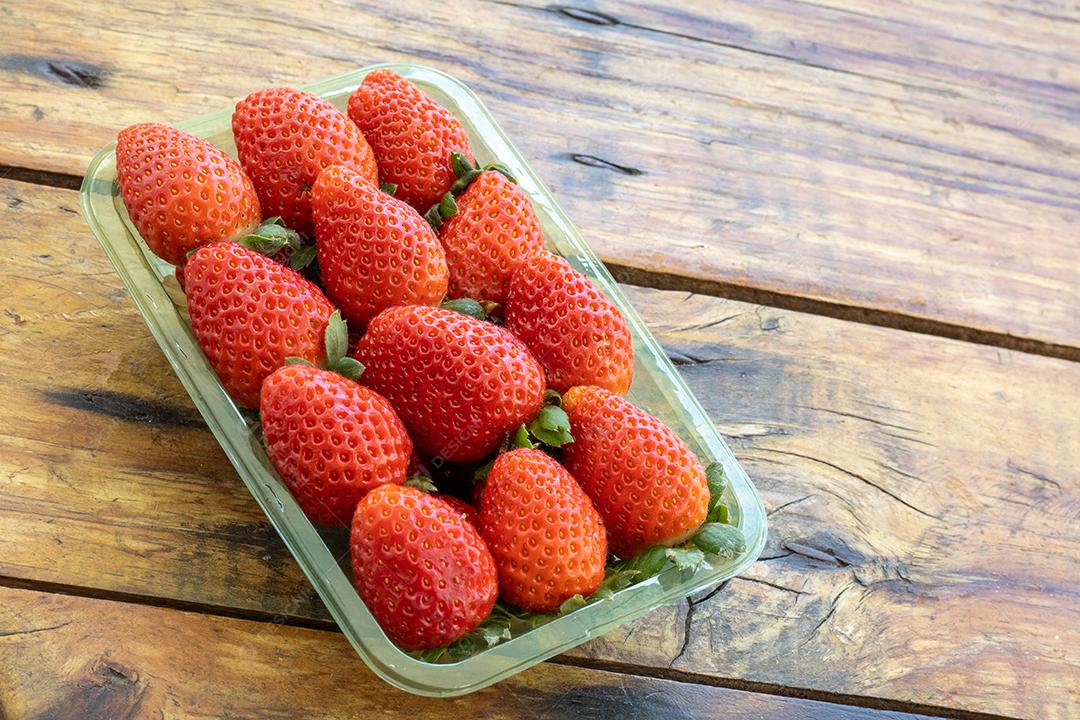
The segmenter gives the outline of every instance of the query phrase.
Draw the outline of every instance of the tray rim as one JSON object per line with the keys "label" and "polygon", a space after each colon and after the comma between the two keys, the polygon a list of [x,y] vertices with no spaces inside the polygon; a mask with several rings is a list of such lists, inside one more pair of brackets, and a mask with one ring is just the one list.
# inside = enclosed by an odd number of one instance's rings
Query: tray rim
{"label": "tray rim", "polygon": [[[729,477],[729,491],[738,499],[738,526],[748,538],[746,552],[718,568],[708,563],[690,577],[670,566],[658,576],[621,590],[612,600],[594,603],[504,643],[453,663],[430,664],[401,651],[384,636],[348,581],[348,585],[362,611],[354,618],[356,608],[342,607],[339,583],[323,575],[317,544],[328,557],[332,555],[313,526],[304,517],[298,537],[291,537],[299,510],[290,496],[282,500],[268,483],[257,481],[266,468],[256,461],[261,448],[251,447],[249,427],[213,375],[218,390],[207,393],[192,364],[202,359],[201,352],[193,359],[169,326],[181,320],[156,275],[153,280],[161,294],[135,281],[120,250],[106,231],[94,199],[106,195],[96,186],[99,171],[114,157],[115,142],[104,145],[91,160],[81,186],[80,199],[83,214],[165,356],[244,482],[358,654],[375,674],[396,687],[418,695],[448,697],[470,693],[501,680],[676,599],[713,586],[740,573],[757,560],[766,542],[767,520],[763,504],[753,484],[647,328],[597,256],[474,92],[465,84],[441,70],[414,63],[383,63],[366,66],[297,86],[320,97],[353,91],[368,72],[387,67],[411,78],[441,83],[440,89],[473,106],[465,124],[473,127],[479,121],[495,134],[484,139],[502,146],[496,156],[513,169],[527,192],[559,226],[576,253],[572,259],[620,305],[631,310],[627,319],[637,337],[668,364],[665,372],[681,402],[681,411],[704,417],[709,429],[694,429],[706,436],[697,438],[723,461]],[[196,135],[207,126],[229,120],[233,108],[227,107],[174,124]],[[654,600],[646,607],[628,603],[648,587]],[[115,218],[137,237],[126,218],[110,202]],[[173,309],[174,318],[159,319],[162,303]],[[218,412],[223,395],[233,414]],[[486,665],[481,674],[466,680],[463,676]],[[622,598],[625,612],[612,612]],[[532,648],[527,657],[515,651]],[[550,636],[542,649],[535,646]],[[108,193],[115,194],[112,181]],[[248,443],[236,442],[247,436]]]}

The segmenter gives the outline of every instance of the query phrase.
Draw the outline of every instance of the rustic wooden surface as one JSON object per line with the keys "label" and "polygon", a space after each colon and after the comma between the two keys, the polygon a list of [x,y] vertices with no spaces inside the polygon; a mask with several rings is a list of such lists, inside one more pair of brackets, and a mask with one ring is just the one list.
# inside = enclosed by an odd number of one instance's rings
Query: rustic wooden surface
{"label": "rustic wooden surface", "polygon": [[[1065,718],[1080,700],[1080,612],[1075,603],[1080,590],[1080,417],[1068,408],[1080,384],[1080,364],[705,296],[626,286],[628,293],[750,472],[770,508],[771,538],[762,561],[717,593],[671,606],[564,657],[558,662],[698,683],[725,685],[934,713],[954,710],[1030,718]],[[126,600],[327,630],[334,624],[206,429],[76,212],[76,192],[0,180],[0,236],[13,260],[0,268],[0,284],[11,289],[3,304],[0,427],[0,575],[4,584]]]}
{"label": "rustic wooden surface", "polygon": [[[599,671],[543,664],[498,685],[465,698],[442,700],[410,696],[377,680],[338,633],[216,617],[112,601],[0,588],[0,703],[8,718],[39,717],[57,720],[176,718],[247,720],[308,717],[333,718],[510,718],[546,716],[603,719],[675,720],[725,716],[785,720],[851,720],[868,717],[867,711],[832,704]],[[873,712],[873,720],[917,720],[923,716],[890,712]]]}
{"label": "rustic wooden surface", "polygon": [[[543,0],[420,2],[367,2],[175,3],[138,0],[119,12],[106,3],[1,1],[5,45],[0,58],[0,164],[52,173],[50,182],[68,183],[82,173],[92,152],[132,121],[181,119],[227,105],[259,86],[302,82],[387,59],[429,63],[454,73],[477,90],[621,279],[641,284],[697,290],[777,306],[1080,359],[1080,96],[1080,8],[1066,2],[964,3],[924,0],[896,5],[863,0],[817,3],[795,0],[696,0],[663,10],[646,1],[552,5]],[[483,41],[462,42],[462,28],[469,28]]]}
{"label": "rustic wooden surface", "polygon": [[[1073,718],[1080,714],[1080,287],[1080,42],[1080,9],[1065,2],[963,5],[924,0],[889,7],[870,2],[686,2],[677,11],[642,2],[548,5],[534,0],[393,4],[359,3],[173,4],[144,0],[107,11],[93,4],[0,2],[0,238],[7,250],[0,273],[0,718],[461,716],[642,717],[900,718],[899,711],[945,717]],[[637,306],[760,488],[770,513],[770,539],[761,563],[719,589],[671,606],[492,689],[454,701],[426,701],[392,690],[363,669],[207,430],[78,215],[75,186],[92,152],[130,121],[182,118],[215,109],[261,85],[297,83],[381,60],[414,60],[446,69],[474,86],[619,277]],[[462,24],[484,37],[482,54],[450,30]]]}

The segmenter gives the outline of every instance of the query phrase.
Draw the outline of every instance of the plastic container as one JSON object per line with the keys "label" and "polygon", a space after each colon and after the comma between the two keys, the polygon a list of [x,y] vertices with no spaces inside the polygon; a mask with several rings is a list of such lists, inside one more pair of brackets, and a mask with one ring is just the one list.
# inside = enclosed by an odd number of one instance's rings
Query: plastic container
{"label": "plastic container", "polygon": [[[191,334],[182,294],[172,278],[173,268],[151,254],[131,225],[117,190],[114,143],[102,148],[91,162],[81,188],[82,211],[159,345],[237,471],[306,574],[350,643],[373,671],[394,686],[419,695],[450,697],[473,692],[615,628],[660,606],[719,583],[739,573],[758,558],[766,538],[766,514],[754,486],[664,353],[597,257],[474,93],[466,85],[439,71],[410,63],[373,66],[318,81],[302,88],[343,108],[368,71],[387,66],[408,78],[449,109],[465,126],[479,162],[500,161],[508,167],[531,198],[541,219],[546,244],[595,281],[620,308],[633,332],[636,362],[633,386],[628,398],[669,424],[706,463],[723,462],[730,483],[725,496],[732,522],[744,532],[748,547],[743,555],[724,562],[712,557],[692,575],[670,566],[659,575],[618,592],[612,599],[596,602],[461,661],[443,664],[427,663],[401,651],[387,639],[355,591],[347,572],[347,549],[343,533],[321,533],[307,520],[270,464],[258,435],[255,415],[238,410],[227,395]],[[178,124],[180,128],[207,139],[235,156],[230,107]]]}

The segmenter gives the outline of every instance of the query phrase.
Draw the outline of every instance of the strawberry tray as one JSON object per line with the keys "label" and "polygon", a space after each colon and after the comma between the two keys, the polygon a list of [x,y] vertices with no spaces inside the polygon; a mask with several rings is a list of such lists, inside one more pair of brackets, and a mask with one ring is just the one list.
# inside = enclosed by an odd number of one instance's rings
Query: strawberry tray
{"label": "strawberry tray", "polygon": [[[101,244],[160,347],[242,479],[292,553],[356,652],[377,675],[395,686],[419,695],[451,697],[476,691],[641,616],[658,607],[731,578],[756,560],[766,539],[766,514],[755,488],[691,392],[598,258],[475,94],[466,85],[437,70],[413,64],[392,64],[369,67],[318,81],[301,88],[342,107],[367,73],[381,66],[396,70],[449,109],[463,123],[479,162],[498,161],[508,167],[533,202],[543,228],[545,244],[594,281],[621,310],[633,334],[635,357],[634,380],[627,398],[670,425],[705,463],[721,462],[729,481],[723,498],[729,509],[729,522],[743,531],[747,549],[730,560],[711,556],[694,571],[681,570],[671,563],[656,576],[631,585],[608,599],[592,602],[506,641],[453,662],[428,662],[397,648],[383,633],[355,590],[347,572],[348,550],[343,532],[315,527],[304,515],[269,462],[260,438],[256,414],[236,408],[202,353],[190,329],[183,295],[173,277],[173,267],[153,255],[138,236],[119,197],[114,143],[102,148],[91,161],[80,192],[84,217]],[[232,106],[176,125],[236,155],[230,123]]]}

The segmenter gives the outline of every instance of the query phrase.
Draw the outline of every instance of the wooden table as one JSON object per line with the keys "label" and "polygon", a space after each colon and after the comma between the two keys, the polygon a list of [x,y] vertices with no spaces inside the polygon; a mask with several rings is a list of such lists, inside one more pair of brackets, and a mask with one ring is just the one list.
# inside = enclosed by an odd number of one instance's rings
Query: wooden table
{"label": "wooden table", "polygon": [[[876,3],[869,0],[689,0],[670,10],[645,2],[550,5],[545,0],[249,3],[142,0],[121,4],[2,0],[0,9],[0,234],[6,250],[0,285],[0,718],[436,718],[491,717],[1076,718],[1080,715],[1080,8],[1065,0]],[[685,600],[476,695],[439,702],[406,695],[378,681],[354,655],[201,421],[80,217],[75,189],[91,154],[129,122],[180,119],[218,108],[259,87],[302,82],[387,59],[418,61],[446,69],[478,91],[612,269],[760,488],[770,512],[771,537],[760,563],[715,591]]]}

